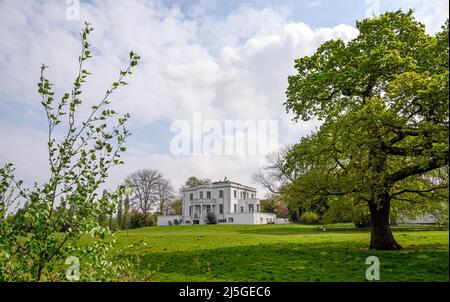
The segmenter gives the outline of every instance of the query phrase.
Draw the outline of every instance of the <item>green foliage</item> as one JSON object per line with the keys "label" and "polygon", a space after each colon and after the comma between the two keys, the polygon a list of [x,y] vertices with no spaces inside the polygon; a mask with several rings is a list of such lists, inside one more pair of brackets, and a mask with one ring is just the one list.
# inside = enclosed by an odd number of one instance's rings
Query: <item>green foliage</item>
{"label": "green foliage", "polygon": [[171,215],[181,215],[182,213],[182,208],[183,202],[182,198],[179,198],[170,203],[169,208],[168,214]]}
{"label": "green foliage", "polygon": [[120,230],[121,229],[129,229],[130,227],[130,212],[131,214],[130,207],[130,199],[128,194],[126,193],[125,192],[124,197],[123,205],[124,209],[123,216],[121,220]]}
{"label": "green foliage", "polygon": [[448,21],[439,33],[433,36],[427,35],[423,25],[414,19],[411,12],[405,13],[398,11],[357,22],[359,34],[356,38],[346,43],[341,40],[326,41],[313,55],[296,60],[297,74],[289,77],[286,108],[295,114],[295,119],[309,120],[313,118],[321,119],[323,123],[317,132],[303,138],[289,153],[284,168],[288,171],[298,171],[300,176],[290,186],[289,190],[298,194],[308,203],[317,203],[331,196],[337,197],[348,196],[356,203],[365,203],[370,210],[373,232],[371,247],[378,249],[397,249],[401,247],[394,240],[388,224],[390,210],[394,213],[409,209],[405,203],[415,204],[414,211],[434,209],[449,201],[434,196],[448,190],[449,132],[449,102]]}
{"label": "green foliage", "polygon": [[138,211],[132,211],[129,218],[130,220],[130,228],[137,228],[155,225],[156,223],[156,215],[154,215],[149,213],[145,213]]}
{"label": "green foliage", "polygon": [[207,219],[207,224],[217,224],[217,218],[214,212],[208,212],[206,217]]}
{"label": "green foliage", "polygon": [[122,197],[119,201],[117,213],[117,220],[116,218],[117,224],[117,228],[121,229],[123,225],[123,202]]}
{"label": "green foliage", "polygon": [[300,223],[305,224],[318,224],[319,222],[319,218],[317,214],[312,212],[304,212],[300,217]]}
{"label": "green foliage", "polygon": [[358,227],[370,227],[370,213],[366,205],[363,203],[356,201],[349,196],[343,196],[339,197],[333,196],[335,197],[327,197],[327,203],[328,207],[322,216],[321,221],[324,224],[343,223],[347,223],[352,222]]}
{"label": "green foliage", "polygon": [[261,199],[260,202],[261,212],[268,213],[275,213],[276,211],[277,206],[278,206],[282,203],[279,195],[275,195],[273,194],[264,199]]}
{"label": "green foliage", "polygon": [[[103,215],[112,215],[116,209],[117,202],[122,193],[121,188],[113,192],[104,192],[103,196],[99,196],[98,192],[108,176],[108,172],[111,167],[122,164],[119,156],[124,150],[123,145],[130,134],[124,125],[129,118],[128,114],[116,118],[117,113],[111,109],[109,97],[117,88],[127,84],[122,80],[131,74],[132,67],[137,64],[139,56],[131,52],[128,67],[118,75],[118,81],[114,83],[97,104],[92,106],[87,118],[80,122],[77,113],[83,103],[81,99],[83,85],[90,74],[84,67],[85,61],[91,57],[90,46],[87,37],[93,29],[87,22],[81,36],[81,54],[78,60],[78,73],[70,93],[66,93],[57,101],[50,81],[45,77],[46,65],[42,65],[38,90],[48,123],[48,142],[49,179],[42,185],[35,184],[31,189],[24,188],[21,181],[17,181],[11,163],[0,169],[0,208],[2,219],[0,226],[0,281],[18,281],[63,280],[65,272],[64,262],[68,256],[78,256],[83,263],[90,263],[91,271],[81,270],[81,280],[106,280],[111,268],[107,253],[112,243],[102,241],[107,235],[111,234],[110,230],[99,223],[99,217]],[[76,244],[84,235],[95,239],[91,244],[80,246]],[[21,204],[26,204],[20,211],[14,214]],[[109,237],[113,242],[115,237]]]}
{"label": "green foliage", "polygon": [[285,213],[281,212],[277,212],[276,214],[276,218],[288,218],[286,217],[287,215]]}

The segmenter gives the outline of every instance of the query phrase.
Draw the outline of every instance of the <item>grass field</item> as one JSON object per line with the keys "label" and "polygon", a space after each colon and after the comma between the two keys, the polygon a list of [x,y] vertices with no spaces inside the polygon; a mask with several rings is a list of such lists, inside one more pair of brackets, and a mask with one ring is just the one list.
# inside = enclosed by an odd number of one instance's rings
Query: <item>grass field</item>
{"label": "grass field", "polygon": [[429,227],[395,227],[395,238],[405,249],[401,251],[378,251],[368,250],[369,231],[356,229],[349,225],[334,225],[325,231],[316,226],[288,225],[235,226],[227,225],[188,226],[152,227],[119,232],[117,236],[117,248],[123,248],[131,244],[140,244],[128,252],[142,255],[143,262],[155,269],[159,266],[158,272],[153,276],[152,281],[365,281],[365,272],[368,266],[364,260],[369,256],[378,256],[380,261],[380,281],[448,281],[449,265],[449,232]]}

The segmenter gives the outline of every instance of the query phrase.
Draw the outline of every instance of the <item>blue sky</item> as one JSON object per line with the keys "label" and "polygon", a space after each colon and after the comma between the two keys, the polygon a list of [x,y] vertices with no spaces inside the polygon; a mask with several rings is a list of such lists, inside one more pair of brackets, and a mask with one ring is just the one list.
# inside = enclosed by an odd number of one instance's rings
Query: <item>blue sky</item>
{"label": "blue sky", "polygon": [[[259,1],[204,1],[210,3],[206,10],[208,16],[213,16],[219,18],[225,18],[234,11],[241,7],[250,7],[259,10],[266,8],[270,8],[278,10],[282,10],[286,12],[287,20],[297,22],[304,22],[315,28],[318,27],[329,27],[343,23],[347,24],[351,24],[356,20],[364,17],[368,6],[365,1],[343,0],[338,1],[328,0],[319,0],[315,1],[307,0],[284,0],[276,1],[263,0]],[[199,1],[167,1],[172,5],[177,5],[189,15],[195,15],[192,8],[198,5]],[[383,6],[389,5],[389,1],[384,1]]]}
{"label": "blue sky", "polygon": [[233,180],[256,186],[251,180],[251,174],[264,165],[264,152],[255,156],[174,156],[170,151],[170,143],[174,136],[169,127],[176,120],[192,121],[192,112],[201,112],[203,118],[217,121],[222,124],[226,119],[241,120],[278,120],[278,144],[266,152],[270,152],[283,145],[297,142],[299,138],[315,129],[317,122],[293,123],[283,106],[288,74],[293,74],[293,63],[296,58],[310,54],[324,41],[334,38],[348,40],[356,36],[355,21],[387,10],[414,9],[416,18],[426,24],[428,33],[435,33],[448,17],[448,0],[442,0],[374,0],[224,1],[147,1],[141,0],[119,1],[82,1],[79,5],[80,20],[67,20],[67,1],[23,1],[1,0],[0,23],[0,38],[3,42],[0,51],[0,118],[1,134],[0,163],[13,162],[17,167],[17,173],[28,183],[44,181],[47,174],[45,150],[46,122],[35,90],[41,62],[50,66],[48,74],[58,93],[67,92],[74,77],[79,47],[78,34],[85,19],[92,23],[95,29],[90,39],[94,47],[94,57],[88,66],[93,75],[86,87],[86,105],[100,97],[123,65],[129,50],[134,49],[142,56],[142,61],[133,77],[129,79],[130,84],[113,98],[116,110],[131,113],[130,127],[133,133],[128,143],[129,151],[124,158],[126,165],[113,171],[108,186],[114,187],[129,173],[140,168],[158,169],[178,187],[191,175],[215,180],[227,176]]}

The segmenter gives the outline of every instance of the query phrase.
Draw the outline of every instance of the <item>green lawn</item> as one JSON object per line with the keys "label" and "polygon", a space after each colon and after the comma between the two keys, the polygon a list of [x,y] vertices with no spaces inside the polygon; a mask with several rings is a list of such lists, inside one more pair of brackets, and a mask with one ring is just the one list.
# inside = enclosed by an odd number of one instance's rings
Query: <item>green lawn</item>
{"label": "green lawn", "polygon": [[422,228],[395,227],[395,238],[405,249],[401,251],[378,251],[368,250],[369,231],[356,229],[348,225],[334,225],[325,231],[321,230],[316,226],[288,225],[237,226],[223,225],[188,226],[151,227],[120,232],[117,235],[117,248],[123,248],[130,244],[143,243],[129,251],[143,256],[143,262],[159,268],[152,280],[157,281],[365,281],[365,272],[368,266],[364,263],[367,256],[379,256],[381,281],[448,281],[449,257],[448,249],[449,239],[449,232],[428,227]]}

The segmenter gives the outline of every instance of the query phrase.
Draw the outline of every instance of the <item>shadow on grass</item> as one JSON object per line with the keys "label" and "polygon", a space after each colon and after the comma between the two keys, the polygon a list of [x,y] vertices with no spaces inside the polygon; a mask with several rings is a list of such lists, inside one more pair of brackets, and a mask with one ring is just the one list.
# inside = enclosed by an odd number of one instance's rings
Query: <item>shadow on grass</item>
{"label": "shadow on grass", "polygon": [[323,226],[317,226],[305,228],[302,228],[297,225],[292,227],[274,228],[259,228],[239,230],[235,232],[243,234],[250,234],[273,235],[292,235],[313,234],[336,233],[349,233],[362,232],[362,233],[370,231],[369,229],[360,229],[352,227],[325,227],[325,232]]}
{"label": "shadow on grass", "polygon": [[436,246],[436,249],[428,250],[420,246],[415,246],[418,250],[392,251],[375,251],[366,249],[359,243],[350,241],[342,243],[286,243],[253,245],[191,251],[173,252],[151,252],[143,254],[144,262],[154,267],[160,265],[160,270],[155,276],[155,281],[333,281],[365,281],[365,272],[368,267],[365,263],[367,256],[378,256],[381,264],[381,281],[448,281],[448,251],[444,244]]}
{"label": "shadow on grass", "polygon": [[[237,231],[238,233],[245,234],[275,235],[281,235],[279,236],[288,235],[316,234],[317,234],[352,233],[366,233],[370,232],[370,228],[360,228],[349,226],[330,227],[326,226],[322,226],[298,227],[301,225],[294,225],[290,227],[276,228],[262,228],[246,229]],[[420,226],[403,225],[405,226],[390,226],[394,232],[424,231],[438,231],[449,230],[446,228],[430,225]]]}

